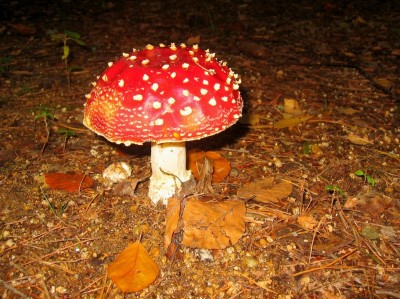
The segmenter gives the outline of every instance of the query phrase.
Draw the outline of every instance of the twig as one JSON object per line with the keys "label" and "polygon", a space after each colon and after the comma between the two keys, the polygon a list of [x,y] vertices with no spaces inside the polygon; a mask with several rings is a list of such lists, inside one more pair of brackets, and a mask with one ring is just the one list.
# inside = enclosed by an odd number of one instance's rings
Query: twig
{"label": "twig", "polygon": [[295,273],[293,276],[294,277],[304,274],[316,271],[321,270],[328,268],[338,262],[350,255],[357,251],[357,248],[356,248],[352,250],[338,258],[329,263],[325,265],[313,268],[310,268],[310,269]]}
{"label": "twig", "polygon": [[245,278],[251,283],[258,286],[259,287],[269,292],[276,294],[279,294],[273,290],[262,285],[250,277],[242,273],[237,272],[234,274],[241,276]]}
{"label": "twig", "polygon": [[84,209],[84,213],[85,215],[88,211],[90,207],[93,202],[99,195],[99,193],[96,193],[89,202],[86,206],[86,208]]}
{"label": "twig", "polygon": [[[105,297],[103,297],[104,292],[105,284],[107,280],[107,273],[106,271],[104,277],[105,278],[101,277],[89,283],[86,287],[81,290],[79,290],[79,294],[81,295],[83,294],[87,294],[93,292],[93,288],[91,291],[90,289],[93,285],[97,283],[98,281],[103,280],[103,283],[101,289],[101,293],[96,297],[100,299]],[[97,291],[100,288],[96,288]],[[78,294],[74,294],[77,295],[79,295]],[[75,297],[74,295],[73,297]]]}
{"label": "twig", "polygon": [[76,273],[69,269],[63,266],[58,265],[54,263],[45,261],[38,261],[38,262],[53,268],[56,269],[64,271],[64,272],[69,274],[71,275],[75,275]]}
{"label": "twig", "polygon": [[39,154],[39,160],[43,154],[44,151],[49,141],[50,136],[50,132],[47,119],[48,118],[44,117],[45,126],[46,130],[46,138],[44,143]]}
{"label": "twig", "polygon": [[44,290],[45,298],[47,299],[51,299],[51,297],[48,289],[43,278],[42,277],[39,281],[39,283],[43,289]]}
{"label": "twig", "polygon": [[83,128],[79,128],[68,125],[59,121],[57,121],[57,125],[59,125],[61,127],[75,131],[89,132],[88,131],[88,129]]}
{"label": "twig", "polygon": [[8,284],[4,281],[1,279],[0,278],[0,283],[8,290],[19,296],[21,297],[19,298],[24,298],[28,299],[33,298],[28,296],[27,296],[23,293],[19,291],[19,290]]}
{"label": "twig", "polygon": [[313,248],[316,236],[322,223],[325,219],[325,215],[324,217],[322,217],[318,224],[318,225],[314,231],[313,236],[311,243],[309,255],[308,262],[308,264],[310,264],[312,253]]}
{"label": "twig", "polygon": [[377,290],[375,293],[379,295],[386,295],[396,298],[400,298],[400,293],[396,293],[392,291],[384,290]]}
{"label": "twig", "polygon": [[[103,299],[104,293],[105,288],[108,276],[107,275],[107,270],[104,274],[103,279],[103,281],[101,289],[101,293],[97,296],[99,299]],[[92,285],[91,283],[90,285]]]}
{"label": "twig", "polygon": [[75,246],[82,243],[90,241],[96,240],[96,238],[89,238],[91,239],[87,239],[71,244],[67,245],[50,253],[40,256],[39,258],[33,259],[30,261],[23,264],[24,266],[35,262],[41,262],[42,259],[50,257],[60,253],[65,250]]}

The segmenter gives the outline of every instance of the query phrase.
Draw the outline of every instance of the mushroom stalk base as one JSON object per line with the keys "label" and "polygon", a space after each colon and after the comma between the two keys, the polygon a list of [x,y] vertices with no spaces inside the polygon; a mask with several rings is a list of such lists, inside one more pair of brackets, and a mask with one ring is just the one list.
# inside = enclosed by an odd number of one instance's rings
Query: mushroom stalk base
{"label": "mushroom stalk base", "polygon": [[191,172],[186,169],[186,150],[184,142],[173,142],[158,144],[153,142],[151,145],[151,159],[152,175],[150,179],[149,191],[148,195],[154,205],[161,201],[165,206],[168,202],[168,199],[178,194],[181,189],[181,182],[185,182],[189,180],[191,176]]}

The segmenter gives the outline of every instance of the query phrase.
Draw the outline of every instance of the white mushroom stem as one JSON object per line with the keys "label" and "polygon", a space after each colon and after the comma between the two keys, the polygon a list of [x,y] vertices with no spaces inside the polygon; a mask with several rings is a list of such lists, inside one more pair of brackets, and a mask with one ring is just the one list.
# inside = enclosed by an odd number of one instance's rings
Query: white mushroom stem
{"label": "white mushroom stem", "polygon": [[165,206],[168,202],[168,199],[179,193],[181,189],[181,182],[189,181],[191,174],[190,170],[186,170],[186,153],[185,142],[173,142],[157,144],[153,142],[151,145],[151,160],[152,174],[150,181],[149,191],[148,195],[153,203],[156,204],[161,201]]}

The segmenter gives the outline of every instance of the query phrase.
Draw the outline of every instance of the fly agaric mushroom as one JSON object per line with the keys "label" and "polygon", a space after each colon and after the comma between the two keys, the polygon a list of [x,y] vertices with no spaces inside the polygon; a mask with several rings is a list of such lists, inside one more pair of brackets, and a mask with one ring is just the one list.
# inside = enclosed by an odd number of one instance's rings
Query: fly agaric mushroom
{"label": "fly agaric mushroom", "polygon": [[115,63],[109,63],[109,67],[99,78],[90,94],[86,95],[87,101],[84,110],[84,125],[110,141],[118,144],[123,143],[127,146],[134,144],[141,144],[151,141],[151,155],[152,175],[150,179],[149,196],[153,203],[161,201],[166,204],[169,198],[175,195],[181,188],[181,183],[190,180],[191,172],[186,169],[186,156],[185,141],[195,140],[219,133],[234,124],[241,115],[243,103],[239,90],[240,81],[231,69],[225,63],[215,59],[215,54],[202,50],[196,45],[187,48],[186,44],[165,46],[157,46],[147,45],[145,49],[126,53]]}

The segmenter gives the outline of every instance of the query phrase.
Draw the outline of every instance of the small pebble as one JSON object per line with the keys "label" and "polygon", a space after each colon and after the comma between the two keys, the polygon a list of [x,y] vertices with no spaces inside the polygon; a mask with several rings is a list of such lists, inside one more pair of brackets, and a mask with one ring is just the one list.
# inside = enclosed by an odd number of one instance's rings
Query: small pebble
{"label": "small pebble", "polygon": [[247,256],[243,258],[242,263],[245,266],[249,268],[253,268],[257,266],[259,263],[255,258],[248,256]]}
{"label": "small pebble", "polygon": [[13,239],[8,239],[5,243],[5,244],[7,247],[11,247],[15,245],[15,241],[14,243]]}

